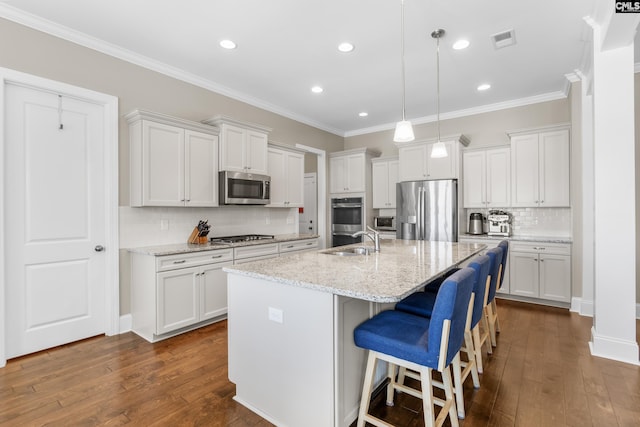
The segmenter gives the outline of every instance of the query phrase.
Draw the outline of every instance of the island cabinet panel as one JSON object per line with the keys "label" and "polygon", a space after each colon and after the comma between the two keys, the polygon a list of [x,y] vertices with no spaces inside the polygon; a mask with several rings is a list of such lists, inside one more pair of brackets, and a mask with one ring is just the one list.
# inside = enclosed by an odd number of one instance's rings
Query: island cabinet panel
{"label": "island cabinet panel", "polygon": [[155,256],[137,253],[132,253],[131,264],[131,292],[132,330],[152,343],[224,318],[227,312],[226,275],[222,268],[233,265],[233,249],[218,250],[163,256]]}
{"label": "island cabinet panel", "polygon": [[[334,337],[333,294],[325,293],[281,284],[264,280],[230,274],[228,284],[229,320],[228,369],[229,379],[236,384],[235,400],[250,408],[256,408],[261,416],[276,425],[317,427],[334,425]],[[269,408],[269,413],[262,412],[260,408]]]}

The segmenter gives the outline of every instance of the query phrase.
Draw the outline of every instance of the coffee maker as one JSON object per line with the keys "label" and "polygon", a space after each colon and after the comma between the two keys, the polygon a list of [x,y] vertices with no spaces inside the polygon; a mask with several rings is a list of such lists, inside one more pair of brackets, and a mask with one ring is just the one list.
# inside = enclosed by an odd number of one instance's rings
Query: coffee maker
{"label": "coffee maker", "polygon": [[503,236],[507,237],[511,235],[511,226],[512,218],[510,213],[504,211],[494,210],[490,210],[488,216],[488,236]]}
{"label": "coffee maker", "polygon": [[469,220],[469,226],[468,233],[472,235],[480,235],[484,233],[483,228],[483,215],[480,213],[471,213]]}

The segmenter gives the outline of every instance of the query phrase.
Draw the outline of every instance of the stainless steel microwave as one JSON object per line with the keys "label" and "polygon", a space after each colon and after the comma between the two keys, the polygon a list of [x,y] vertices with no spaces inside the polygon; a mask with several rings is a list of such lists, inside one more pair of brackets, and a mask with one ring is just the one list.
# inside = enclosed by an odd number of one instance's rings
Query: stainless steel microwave
{"label": "stainless steel microwave", "polygon": [[229,171],[219,171],[219,196],[220,204],[229,205],[265,205],[270,203],[270,177],[266,175]]}

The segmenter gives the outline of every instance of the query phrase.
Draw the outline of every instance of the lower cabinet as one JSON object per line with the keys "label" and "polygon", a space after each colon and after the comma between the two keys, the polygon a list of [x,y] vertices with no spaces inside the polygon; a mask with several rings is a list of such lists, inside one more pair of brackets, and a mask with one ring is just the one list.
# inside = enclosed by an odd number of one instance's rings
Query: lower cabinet
{"label": "lower cabinet", "polygon": [[570,302],[571,296],[571,246],[566,244],[534,243],[526,243],[514,242],[511,246],[510,256],[511,270],[511,294],[521,296],[563,302]]}
{"label": "lower cabinet", "polygon": [[283,242],[279,243],[279,250],[280,256],[290,255],[291,254],[304,252],[316,250],[318,249],[318,238],[313,238],[311,239]]}
{"label": "lower cabinet", "polygon": [[227,312],[227,293],[226,274],[222,269],[233,264],[233,249],[224,249],[175,255],[157,256],[136,253],[132,254],[131,297],[132,327],[134,332],[151,342],[155,342],[203,325],[212,321],[223,319]]}

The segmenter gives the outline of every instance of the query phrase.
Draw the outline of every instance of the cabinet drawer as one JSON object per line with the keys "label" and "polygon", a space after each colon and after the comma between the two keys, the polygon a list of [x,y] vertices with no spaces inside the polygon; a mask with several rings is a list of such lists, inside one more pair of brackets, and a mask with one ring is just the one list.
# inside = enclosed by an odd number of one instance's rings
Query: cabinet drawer
{"label": "cabinet drawer", "polygon": [[278,254],[278,243],[272,243],[270,244],[263,244],[247,246],[242,247],[234,248],[234,260],[256,257],[275,254]]}
{"label": "cabinet drawer", "polygon": [[298,251],[310,250],[314,249],[318,247],[318,243],[317,239],[307,239],[305,240],[291,241],[287,242],[283,242],[279,243],[279,252],[282,253]]}
{"label": "cabinet drawer", "polygon": [[233,261],[233,251],[230,247],[229,249],[205,251],[200,252],[162,256],[156,257],[156,271],[158,272],[165,271],[213,263],[229,261]]}
{"label": "cabinet drawer", "polygon": [[510,245],[510,251],[523,252],[538,253],[542,254],[546,253],[560,255],[571,255],[571,245],[555,243],[531,242],[532,243],[514,242],[512,241]]}

